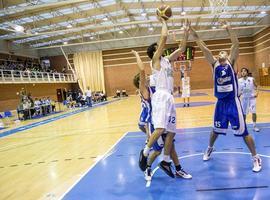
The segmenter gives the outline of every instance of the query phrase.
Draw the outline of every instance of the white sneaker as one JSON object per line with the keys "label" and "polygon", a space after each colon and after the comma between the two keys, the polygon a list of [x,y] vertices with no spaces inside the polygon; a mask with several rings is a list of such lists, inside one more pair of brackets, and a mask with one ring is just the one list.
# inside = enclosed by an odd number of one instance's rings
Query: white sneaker
{"label": "white sneaker", "polygon": [[175,177],[183,178],[186,179],[191,179],[192,177],[193,176],[189,174],[182,169],[179,171],[175,171]]}
{"label": "white sneaker", "polygon": [[254,126],[253,129],[255,132],[259,132],[261,130],[256,126]]}
{"label": "white sneaker", "polygon": [[203,160],[206,161],[208,161],[210,158],[212,151],[213,153],[214,148],[213,147],[209,147],[209,145],[203,156]]}
{"label": "white sneaker", "polygon": [[145,170],[144,175],[145,173],[145,180],[147,181],[151,181],[152,177],[152,171],[150,167],[149,167]]}
{"label": "white sneaker", "polygon": [[259,155],[255,155],[257,156],[253,156],[253,170],[252,168],[253,172],[257,172],[261,171],[262,165],[262,161]]}

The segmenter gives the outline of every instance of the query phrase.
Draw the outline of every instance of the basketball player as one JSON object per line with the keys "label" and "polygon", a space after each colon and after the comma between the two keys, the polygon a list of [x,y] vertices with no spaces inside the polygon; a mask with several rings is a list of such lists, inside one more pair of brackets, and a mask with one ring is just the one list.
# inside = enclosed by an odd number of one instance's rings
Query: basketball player
{"label": "basketball player", "polygon": [[239,53],[239,42],[237,36],[227,22],[224,23],[224,27],[228,33],[232,41],[232,45],[230,55],[228,55],[226,51],[221,51],[216,59],[205,44],[199,37],[195,30],[191,27],[191,33],[196,41],[197,44],[201,49],[204,55],[208,62],[212,65],[214,76],[214,87],[215,97],[218,99],[216,104],[214,118],[214,127],[210,137],[209,145],[203,156],[203,160],[206,161],[210,159],[211,154],[213,150],[213,146],[220,133],[225,135],[228,128],[229,121],[234,132],[235,136],[239,136],[243,138],[252,155],[253,159],[253,172],[259,172],[262,167],[262,162],[259,156],[256,152],[255,146],[253,138],[249,135],[244,118],[243,112],[241,106],[238,96],[238,80],[235,73],[234,66],[238,57]]}
{"label": "basketball player", "polygon": [[243,67],[241,70],[241,77],[238,81],[239,83],[239,87],[241,99],[241,103],[244,115],[245,120],[246,119],[246,115],[250,112],[252,113],[253,129],[254,131],[258,132],[260,131],[258,127],[256,125],[257,114],[256,113],[256,99],[258,95],[257,85],[254,78],[247,75],[249,75],[249,71],[247,68]]}
{"label": "basketball player", "polygon": [[166,22],[163,18],[159,18],[162,24],[162,29],[161,36],[160,40],[158,44],[155,43],[149,46],[147,50],[147,54],[151,60],[151,66],[153,75],[155,79],[156,92],[153,94],[152,103],[152,118],[155,130],[151,136],[150,135],[149,141],[146,145],[144,149],[140,151],[139,165],[142,171],[145,171],[147,166],[147,160],[150,150],[150,149],[160,136],[166,131],[167,136],[166,137],[164,147],[165,145],[164,152],[163,161],[159,163],[159,167],[166,173],[171,177],[174,177],[171,167],[170,154],[176,130],[176,112],[174,103],[173,92],[173,70],[172,66],[170,62],[175,61],[181,52],[184,52],[186,47],[186,43],[188,36],[188,27],[186,27],[184,34],[184,38],[181,44],[178,49],[171,54],[168,58],[162,56],[163,52],[166,42],[167,38],[168,30]]}
{"label": "basketball player", "polygon": [[[147,123],[149,127],[150,133],[154,133],[154,126],[151,121],[151,97],[152,97],[154,92],[155,92],[154,86],[149,86],[149,82],[148,84],[146,78],[145,74],[144,65],[139,55],[136,51],[132,50],[132,53],[135,55],[140,73],[139,79],[134,79],[134,84],[136,87],[139,86],[141,97],[143,101],[147,101],[147,105],[149,105],[149,110],[150,110],[148,123]],[[160,155],[164,145],[165,137],[166,139],[166,134],[163,133],[153,145],[153,150],[149,157],[148,161],[147,162],[147,167],[145,171],[145,180],[149,182],[152,178],[152,173],[151,166],[155,159]],[[190,179],[193,177],[192,176],[184,171],[180,164],[176,150],[174,145],[173,143],[172,148],[170,155],[174,163],[175,167],[175,175],[176,177],[180,177],[186,179]],[[151,77],[150,79],[150,85],[151,83]]]}
{"label": "basketball player", "polygon": [[184,72],[184,77],[182,77],[182,97],[184,101],[184,103],[183,107],[187,107],[185,106],[189,107],[190,97],[190,76],[189,78],[188,73],[186,69]]}
{"label": "basketball player", "polygon": [[138,67],[140,72],[140,73],[135,76],[133,82],[135,86],[135,87],[139,89],[139,93],[141,100],[142,111],[141,112],[139,121],[138,125],[140,130],[145,133],[146,133],[147,137],[146,143],[147,143],[150,137],[149,126],[149,124],[151,120],[151,111],[152,113],[151,100],[152,95],[155,91],[155,88],[153,83],[152,76],[148,77],[148,79],[146,79],[146,75],[145,73],[144,66],[139,55],[136,51],[132,50],[132,52],[136,58]]}

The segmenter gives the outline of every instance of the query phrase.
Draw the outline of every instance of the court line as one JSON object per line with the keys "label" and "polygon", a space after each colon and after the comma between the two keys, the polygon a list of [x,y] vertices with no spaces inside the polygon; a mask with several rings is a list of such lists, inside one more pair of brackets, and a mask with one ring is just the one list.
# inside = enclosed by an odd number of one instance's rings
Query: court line
{"label": "court line", "polygon": [[115,152],[116,151],[111,152],[116,145],[130,132],[127,132],[125,133],[117,140],[115,144],[108,149],[103,155],[99,157],[100,158],[96,160],[95,163],[88,168],[85,173],[82,174],[77,181],[74,182],[67,190],[67,191],[62,194],[58,199],[63,199],[76,185],[80,182],[82,178],[88,174],[98,163],[99,162],[104,159],[104,158],[109,156]]}
{"label": "court line", "polygon": [[[214,152],[211,154],[236,154],[247,155],[251,155],[251,153],[243,152]],[[196,154],[192,154],[184,156],[177,157],[180,159],[188,158],[192,157],[199,156],[203,155],[205,153],[200,153]],[[261,154],[257,154],[261,157],[268,158],[270,158],[270,156]],[[153,170],[152,179],[155,173],[159,168],[159,166],[158,166]],[[151,182],[147,184],[146,187],[150,187],[151,186]]]}
{"label": "court line", "polygon": [[118,101],[122,99],[114,99],[116,100],[106,101],[108,102],[103,102],[93,105],[93,107],[88,107],[79,109],[71,112],[65,113],[61,115],[54,117],[30,124],[16,128],[5,131],[1,133],[0,134],[0,139],[7,136],[12,135],[19,132],[33,128],[56,121],[60,119],[62,119],[71,116],[81,113],[85,111],[88,111],[94,109],[94,108],[109,104]]}
{"label": "court line", "polygon": [[250,186],[246,187],[239,187],[223,188],[216,188],[200,189],[196,189],[197,192],[202,192],[217,191],[223,191],[234,190],[249,189],[257,189],[264,188],[268,188],[268,186]]}

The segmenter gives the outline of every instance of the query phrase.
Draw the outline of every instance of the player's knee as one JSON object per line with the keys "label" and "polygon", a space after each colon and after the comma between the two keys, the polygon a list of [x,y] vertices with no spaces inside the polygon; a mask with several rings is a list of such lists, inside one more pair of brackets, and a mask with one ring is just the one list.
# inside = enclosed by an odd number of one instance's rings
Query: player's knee
{"label": "player's knee", "polygon": [[163,128],[159,128],[155,129],[156,134],[161,135],[163,132],[164,134],[165,129]]}

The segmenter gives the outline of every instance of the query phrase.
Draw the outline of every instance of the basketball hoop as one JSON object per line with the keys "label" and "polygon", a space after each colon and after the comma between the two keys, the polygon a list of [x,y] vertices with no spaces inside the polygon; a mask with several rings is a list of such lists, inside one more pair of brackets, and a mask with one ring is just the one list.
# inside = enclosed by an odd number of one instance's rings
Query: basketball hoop
{"label": "basketball hoop", "polygon": [[227,3],[228,5],[228,0],[209,0],[210,7],[211,9],[211,13],[214,14],[218,14],[226,11]]}
{"label": "basketball hoop", "polygon": [[185,72],[183,71],[191,71],[192,67],[191,66],[191,61],[187,60],[185,61],[175,61],[174,64],[174,70],[175,72],[179,71],[183,73]]}

